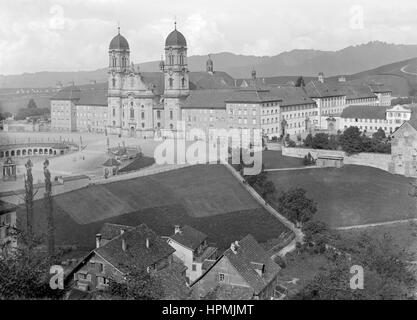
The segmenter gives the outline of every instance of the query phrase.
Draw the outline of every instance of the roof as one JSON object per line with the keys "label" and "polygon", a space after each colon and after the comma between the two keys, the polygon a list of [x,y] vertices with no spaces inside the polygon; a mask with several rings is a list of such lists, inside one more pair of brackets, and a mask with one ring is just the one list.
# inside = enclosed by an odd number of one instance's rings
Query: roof
{"label": "roof", "polygon": [[182,33],[175,29],[170,33],[166,39],[165,46],[167,47],[171,46],[175,46],[186,47],[187,45],[186,40]]}
{"label": "roof", "polygon": [[289,106],[298,105],[311,104],[315,104],[315,101],[310,98],[307,94],[307,93],[303,88],[297,87],[281,87],[277,88],[271,88],[271,92],[277,96],[282,99],[280,106]]}
{"label": "roof", "polygon": [[[127,270],[126,265],[133,265],[137,268],[141,269],[145,269],[150,266],[173,254],[175,250],[163,240],[153,231],[144,224],[142,224],[127,231],[126,231],[93,251],[106,260],[121,271],[126,272]],[[126,246],[126,250],[122,250],[122,243],[124,239]],[[149,248],[146,246],[147,238],[149,242]]]}
{"label": "roof", "polygon": [[102,228],[101,228],[99,233],[102,235],[102,239],[109,240],[111,240],[115,238],[120,235],[121,235],[121,231],[131,230],[135,228],[133,226],[121,225],[119,224],[105,223]]}
{"label": "roof", "polygon": [[370,84],[368,85],[372,92],[377,93],[383,93],[392,92],[392,90],[391,89],[387,87],[382,84]]}
{"label": "roof", "polygon": [[189,86],[194,90],[203,89],[222,89],[233,88],[235,84],[234,79],[228,73],[221,71],[216,71],[212,73],[204,72],[201,71],[197,72],[190,72],[190,83],[193,85]]}
{"label": "roof", "polygon": [[325,82],[323,83],[319,81],[315,80],[308,82],[305,88],[305,89],[308,95],[312,98],[334,97],[339,96],[345,96],[346,94],[337,84]]}
{"label": "roof", "polygon": [[79,100],[81,95],[81,91],[78,87],[73,85],[74,86],[71,86],[65,87],[56,93],[51,99],[52,100]]}
{"label": "roof", "polygon": [[281,101],[282,99],[273,94],[269,89],[262,89],[251,87],[245,89],[241,89],[233,92],[224,102],[231,103],[235,102],[242,103],[259,103],[275,101]]}
{"label": "roof", "polygon": [[156,272],[155,276],[160,282],[164,292],[164,299],[171,300],[184,300],[190,298],[191,291],[190,290],[186,283],[184,274],[187,268],[183,263],[173,262],[165,268]]}
{"label": "roof", "polygon": [[339,84],[340,88],[345,92],[347,100],[348,99],[357,99],[372,98],[377,99],[377,97],[372,91],[369,86],[363,85],[362,84],[358,85],[347,83],[342,83],[344,84]]}
{"label": "roof", "polygon": [[129,50],[129,46],[128,42],[125,37],[123,37],[120,33],[114,37],[111,41],[109,46],[109,50]]}
{"label": "roof", "polygon": [[17,207],[16,205],[0,200],[0,215],[15,211]]}
{"label": "roof", "polygon": [[171,236],[170,239],[171,239],[184,246],[193,250],[197,249],[200,245],[205,240],[207,239],[207,235],[187,225],[186,225],[181,228],[181,232],[179,232]]}
{"label": "roof", "polygon": [[76,105],[101,106],[106,106],[107,108],[108,102],[108,93],[107,89],[97,89],[93,90],[89,90],[81,91],[80,99],[76,102]]}
{"label": "roof", "polygon": [[358,118],[359,119],[386,119],[386,113],[387,107],[379,106],[357,105],[354,105],[347,107],[342,111],[341,118],[354,119]]}
{"label": "roof", "polygon": [[221,90],[200,90],[190,91],[190,95],[187,98],[182,108],[185,109],[198,109],[202,108],[209,109],[224,109],[226,108],[225,104],[225,100],[233,94],[235,90],[226,89]]}
{"label": "roof", "polygon": [[[192,284],[192,286],[205,276],[223,257],[226,257],[234,268],[253,290],[255,295],[257,295],[278,275],[280,268],[270,257],[258,242],[250,235],[248,235],[238,242],[238,246],[235,254],[229,247],[219,258],[205,273]],[[260,267],[264,267],[264,272],[262,276],[256,271]]]}
{"label": "roof", "polygon": [[110,158],[106,160],[103,164],[103,166],[108,167],[119,166],[120,164],[120,162],[113,158]]}

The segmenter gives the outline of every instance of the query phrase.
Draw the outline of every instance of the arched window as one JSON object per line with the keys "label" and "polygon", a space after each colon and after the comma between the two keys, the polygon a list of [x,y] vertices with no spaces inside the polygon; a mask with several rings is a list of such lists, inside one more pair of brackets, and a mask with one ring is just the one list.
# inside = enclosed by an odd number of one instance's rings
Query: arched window
{"label": "arched window", "polygon": [[130,111],[130,118],[134,118],[135,117],[135,113],[133,108],[131,108]]}
{"label": "arched window", "polygon": [[169,65],[173,65],[174,63],[174,58],[172,54],[169,54],[168,59],[168,63]]}
{"label": "arched window", "polygon": [[182,87],[185,87],[185,78],[182,78],[181,81]]}
{"label": "arched window", "polygon": [[169,78],[169,87],[172,88],[173,86],[173,79],[171,78]]}
{"label": "arched window", "polygon": [[143,112],[141,112],[141,118],[142,120],[145,119],[145,113]]}
{"label": "arched window", "polygon": [[170,124],[170,128],[172,131],[173,127],[173,124]]}
{"label": "arched window", "polygon": [[173,112],[174,111],[170,110],[170,120],[173,120]]}
{"label": "arched window", "polygon": [[112,58],[112,66],[115,67],[117,66],[117,59],[114,55]]}
{"label": "arched window", "polygon": [[112,78],[112,86],[115,87],[116,85],[116,79],[114,78]]}

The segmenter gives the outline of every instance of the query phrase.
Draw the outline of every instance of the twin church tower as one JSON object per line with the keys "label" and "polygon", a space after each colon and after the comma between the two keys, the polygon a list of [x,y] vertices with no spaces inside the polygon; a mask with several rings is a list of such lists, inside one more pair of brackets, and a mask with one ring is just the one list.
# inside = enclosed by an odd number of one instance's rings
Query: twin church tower
{"label": "twin church tower", "polygon": [[152,136],[156,132],[165,129],[176,131],[182,129],[176,127],[181,118],[181,106],[189,94],[189,72],[187,66],[187,42],[182,33],[177,30],[175,24],[175,28],[167,37],[165,43],[165,59],[160,62],[160,73],[143,73],[130,61],[130,49],[128,41],[120,33],[120,27],[117,35],[112,39],[109,48],[108,105],[110,117],[107,128],[112,133],[134,136]]}

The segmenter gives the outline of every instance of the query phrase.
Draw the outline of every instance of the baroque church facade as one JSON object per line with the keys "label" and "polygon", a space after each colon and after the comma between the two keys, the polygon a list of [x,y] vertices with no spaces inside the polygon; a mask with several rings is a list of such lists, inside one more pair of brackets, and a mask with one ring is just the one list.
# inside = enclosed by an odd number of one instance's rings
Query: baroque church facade
{"label": "baroque church facade", "polygon": [[140,136],[153,136],[155,132],[160,134],[162,130],[167,129],[177,131],[177,122],[181,120],[181,107],[189,94],[189,72],[187,66],[187,45],[185,37],[175,28],[165,40],[165,60],[160,62],[163,79],[163,92],[158,92],[155,84],[146,80],[130,60],[130,50],[128,42],[119,32],[112,40],[109,47],[108,110],[110,121],[107,126],[109,133],[113,133],[131,136],[137,136],[139,131]]}

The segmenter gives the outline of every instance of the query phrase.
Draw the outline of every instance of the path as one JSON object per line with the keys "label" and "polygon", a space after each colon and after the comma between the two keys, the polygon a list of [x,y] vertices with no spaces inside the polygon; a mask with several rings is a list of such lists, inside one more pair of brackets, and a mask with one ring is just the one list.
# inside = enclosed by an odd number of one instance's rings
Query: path
{"label": "path", "polygon": [[357,225],[349,226],[333,228],[335,230],[346,230],[361,229],[370,227],[374,227],[390,225],[404,223],[413,222],[417,222],[417,218],[412,218],[410,219],[396,220],[385,222],[376,223]]}
{"label": "path", "polygon": [[257,201],[261,206],[274,216],[283,224],[295,234],[295,239],[277,253],[270,258],[274,258],[278,255],[284,255],[289,252],[293,251],[296,247],[296,242],[302,242],[304,236],[301,230],[298,228],[290,221],[285,217],[279,213],[264,200],[251,186],[244,182],[244,178],[228,163],[222,160],[222,164],[226,166],[226,167],[239,182]]}
{"label": "path", "polygon": [[405,65],[407,66],[403,66],[401,69],[401,72],[406,73],[404,74],[417,75],[417,73],[415,73],[409,72],[405,70],[409,65]]}

